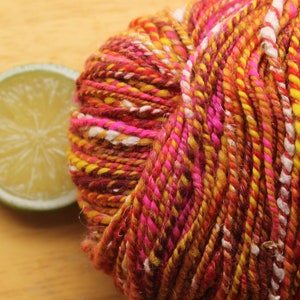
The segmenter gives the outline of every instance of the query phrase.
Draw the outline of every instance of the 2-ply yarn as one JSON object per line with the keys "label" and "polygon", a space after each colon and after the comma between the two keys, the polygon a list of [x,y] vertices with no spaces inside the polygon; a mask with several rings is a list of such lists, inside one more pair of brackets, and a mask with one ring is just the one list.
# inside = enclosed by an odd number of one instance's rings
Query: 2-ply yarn
{"label": "2-ply yarn", "polygon": [[300,13],[298,0],[251,1],[247,0],[201,0],[192,2],[183,9],[172,12],[166,11],[150,17],[138,18],[130,23],[128,30],[110,39],[95,53],[88,58],[84,70],[78,79],[75,98],[80,107],[72,112],[69,135],[71,145],[69,153],[70,172],[79,192],[78,201],[86,220],[88,232],[82,246],[96,267],[113,276],[116,285],[130,300],[269,299],[300,299],[300,206],[299,172],[300,167]]}

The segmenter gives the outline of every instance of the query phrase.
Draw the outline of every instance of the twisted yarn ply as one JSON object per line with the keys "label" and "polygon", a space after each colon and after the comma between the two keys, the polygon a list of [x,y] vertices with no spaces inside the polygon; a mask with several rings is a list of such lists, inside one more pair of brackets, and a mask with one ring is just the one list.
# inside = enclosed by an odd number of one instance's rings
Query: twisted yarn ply
{"label": "twisted yarn ply", "polygon": [[79,192],[78,201],[86,220],[88,232],[82,245],[95,266],[112,275],[118,289],[132,300],[269,299],[300,299],[299,287],[300,283],[300,196],[299,183],[300,159],[300,13],[298,0],[251,1],[247,0],[202,0],[190,2],[184,9],[173,12],[165,11],[153,16],[133,20],[126,31],[110,39],[95,53],[87,59],[84,71],[78,79],[75,98],[80,107],[72,112],[69,133],[71,146],[68,154],[71,174]]}

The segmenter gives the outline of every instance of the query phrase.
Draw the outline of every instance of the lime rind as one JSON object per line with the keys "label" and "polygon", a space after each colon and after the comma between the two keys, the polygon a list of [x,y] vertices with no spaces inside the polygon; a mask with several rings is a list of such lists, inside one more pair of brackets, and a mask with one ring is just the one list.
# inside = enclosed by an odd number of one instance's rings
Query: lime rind
{"label": "lime rind", "polygon": [[23,72],[40,71],[50,71],[56,73],[61,74],[75,81],[78,77],[80,73],[76,71],[65,66],[49,63],[37,63],[35,64],[28,64],[17,66],[14,67],[1,73],[0,74],[0,81],[2,81],[8,78],[21,73]]}
{"label": "lime rind", "polygon": [[25,210],[36,211],[53,210],[65,207],[72,204],[76,201],[77,192],[75,188],[68,193],[54,199],[40,200],[30,200],[18,197],[11,194],[0,188],[0,196],[1,202],[8,206],[16,208]]}

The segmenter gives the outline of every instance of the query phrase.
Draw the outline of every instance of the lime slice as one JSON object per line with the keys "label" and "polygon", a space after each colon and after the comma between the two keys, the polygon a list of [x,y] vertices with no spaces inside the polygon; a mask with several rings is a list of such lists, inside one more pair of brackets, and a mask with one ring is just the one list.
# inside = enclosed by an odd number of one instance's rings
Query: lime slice
{"label": "lime slice", "polygon": [[31,64],[14,68],[0,75],[0,197],[0,201],[11,206],[23,209],[36,210],[45,210],[56,209],[68,205],[76,200],[76,190],[70,178],[67,166],[66,150],[68,145],[67,132],[69,116],[72,103],[72,97],[75,86],[75,80],[78,76],[78,73],[68,68],[52,64]]}

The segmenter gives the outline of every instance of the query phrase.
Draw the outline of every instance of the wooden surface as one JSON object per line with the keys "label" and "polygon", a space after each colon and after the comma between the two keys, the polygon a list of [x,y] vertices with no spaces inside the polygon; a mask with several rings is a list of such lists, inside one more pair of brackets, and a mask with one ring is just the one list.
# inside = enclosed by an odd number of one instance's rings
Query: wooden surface
{"label": "wooden surface", "polygon": [[[0,205],[0,299],[13,300],[101,300],[126,299],[115,290],[111,279],[100,272],[95,271],[85,255],[80,249],[80,242],[85,234],[85,229],[78,219],[79,212],[76,204],[59,211],[43,213],[32,213],[13,210]],[[0,20],[0,72],[21,64],[43,62],[50,62],[65,65],[80,71],[87,56],[97,49],[98,45],[102,43],[110,36],[124,30],[130,20],[141,15],[148,15],[166,7],[173,8],[181,7],[185,4],[185,0],[68,0],[42,0],[38,1],[18,0],[1,1]]]}

